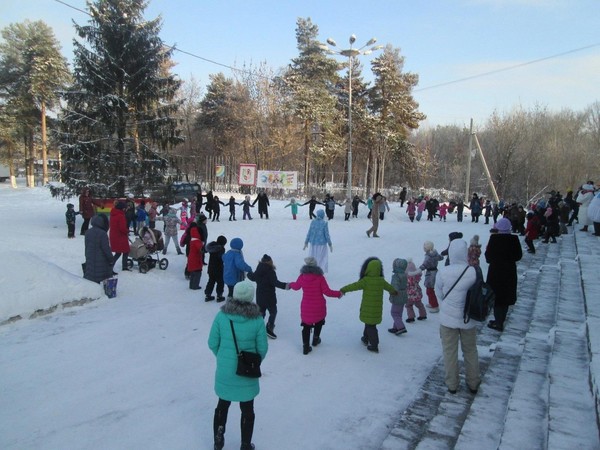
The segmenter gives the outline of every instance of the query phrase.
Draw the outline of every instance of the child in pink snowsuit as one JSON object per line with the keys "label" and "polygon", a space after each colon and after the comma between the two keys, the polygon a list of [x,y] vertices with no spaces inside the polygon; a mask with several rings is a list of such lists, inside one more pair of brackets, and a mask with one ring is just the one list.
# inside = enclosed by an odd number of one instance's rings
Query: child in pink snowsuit
{"label": "child in pink snowsuit", "polygon": [[415,321],[415,316],[414,307],[416,307],[419,313],[418,320],[425,320],[427,317],[426,310],[422,302],[423,293],[420,286],[420,282],[422,274],[421,270],[417,268],[413,261],[409,259],[406,272],[407,278],[407,290],[408,300],[406,305],[407,317],[406,322],[411,323]]}
{"label": "child in pink snowsuit", "polygon": [[448,206],[444,203],[443,203],[439,205],[439,209],[440,221],[442,221],[442,219],[445,223],[448,210]]}

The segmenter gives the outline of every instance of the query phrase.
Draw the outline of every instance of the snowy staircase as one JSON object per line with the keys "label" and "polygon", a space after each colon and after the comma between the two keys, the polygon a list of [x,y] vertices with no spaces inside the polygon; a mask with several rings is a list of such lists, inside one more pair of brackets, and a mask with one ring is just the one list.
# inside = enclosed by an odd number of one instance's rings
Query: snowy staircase
{"label": "snowy staircase", "polygon": [[[570,234],[562,237],[557,245],[539,243],[536,255],[526,254],[519,265],[519,284],[518,301],[511,311],[503,333],[498,333],[480,324],[478,342],[482,381],[479,393],[474,397],[463,388],[457,395],[448,394],[444,385],[443,364],[441,360],[431,372],[416,399],[401,415],[382,446],[381,450],[402,449],[515,449],[520,448],[549,449],[600,449],[598,427],[589,430],[589,423],[597,423],[599,399],[597,382],[590,374],[590,351],[600,374],[600,349],[588,348],[590,329],[600,330],[600,304],[593,312],[594,326],[590,326],[590,309],[586,311],[585,299],[593,295],[596,304],[600,296],[597,272],[600,253],[600,240],[594,240],[595,247],[586,242],[585,257],[578,253],[577,239],[597,239],[590,236]],[[600,342],[600,335],[594,340]]]}

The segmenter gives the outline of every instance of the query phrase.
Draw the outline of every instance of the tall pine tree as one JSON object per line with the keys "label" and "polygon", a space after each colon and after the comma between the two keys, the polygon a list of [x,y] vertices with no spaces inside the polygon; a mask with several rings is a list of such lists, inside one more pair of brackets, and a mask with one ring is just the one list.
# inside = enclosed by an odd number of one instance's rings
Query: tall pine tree
{"label": "tall pine tree", "polygon": [[325,163],[330,162],[332,155],[343,153],[343,142],[339,132],[340,113],[336,108],[335,86],[338,79],[337,71],[339,67],[336,61],[327,57],[318,40],[318,27],[309,19],[298,18],[297,23],[296,34],[299,56],[293,59],[292,63],[283,78],[285,88],[289,94],[290,106],[297,118],[301,121],[304,144],[304,176],[305,190],[309,185],[310,166],[312,158],[316,157]]}
{"label": "tall pine tree", "polygon": [[74,40],[74,86],[66,94],[67,106],[62,120],[61,135],[63,162],[62,177],[72,192],[86,185],[93,187],[97,195],[123,196],[126,190],[140,195],[144,188],[160,183],[168,167],[168,149],[182,141],[174,116],[178,106],[175,97],[181,82],[170,73],[172,49],[166,49],[159,37],[161,18],[147,21],[142,17],[148,2],[141,0],[97,0],[89,5],[90,20],[86,26],[75,25],[76,32],[82,41]]}
{"label": "tall pine tree", "polygon": [[6,116],[12,118],[10,129],[12,135],[19,135],[25,144],[27,179],[29,187],[34,186],[34,161],[36,155],[34,142],[36,131],[40,129],[43,165],[43,182],[47,183],[48,179],[46,148],[46,109],[51,108],[57,103],[59,90],[63,88],[69,77],[66,60],[61,54],[59,44],[49,26],[42,21],[26,22],[13,24],[2,30],[3,42],[0,43],[0,96]]}
{"label": "tall pine tree", "polygon": [[403,72],[404,58],[400,54],[400,50],[387,44],[382,55],[372,61],[372,70],[375,76],[374,86],[370,89],[370,108],[375,117],[375,130],[377,137],[377,144],[369,158],[373,167],[371,185],[373,189],[379,189],[385,185],[385,167],[391,153],[396,161],[400,161],[403,170],[409,170],[410,166],[406,162],[407,156],[405,151],[408,147],[408,136],[410,131],[418,128],[420,122],[427,117],[418,110],[419,105],[412,96],[412,90],[418,83],[418,75],[408,72]]}

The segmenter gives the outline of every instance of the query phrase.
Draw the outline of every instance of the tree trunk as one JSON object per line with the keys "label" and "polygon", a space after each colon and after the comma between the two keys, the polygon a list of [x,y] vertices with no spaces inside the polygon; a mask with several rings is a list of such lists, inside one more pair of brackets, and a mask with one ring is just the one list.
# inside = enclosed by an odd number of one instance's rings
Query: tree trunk
{"label": "tree trunk", "polygon": [[48,183],[48,177],[47,154],[47,142],[46,119],[46,109],[45,102],[42,98],[41,107],[41,131],[42,153],[42,174],[42,182],[44,186]]}
{"label": "tree trunk", "polygon": [[309,125],[308,121],[304,121],[304,151],[305,149],[304,157],[305,161],[304,168],[304,189],[305,193],[309,193],[309,180],[310,158],[310,140]]}
{"label": "tree trunk", "polygon": [[27,174],[27,187],[35,187],[35,158],[34,135],[34,131],[31,125],[28,130],[28,139],[27,148],[28,158],[26,158],[27,164],[26,172]]}

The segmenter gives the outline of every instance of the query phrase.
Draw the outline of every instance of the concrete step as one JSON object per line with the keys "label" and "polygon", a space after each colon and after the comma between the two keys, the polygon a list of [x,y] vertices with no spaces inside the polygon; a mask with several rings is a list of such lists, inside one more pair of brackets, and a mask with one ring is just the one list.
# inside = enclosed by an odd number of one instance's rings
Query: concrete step
{"label": "concrete step", "polygon": [[[567,448],[592,449],[600,448],[598,428],[589,431],[589,424],[595,422],[599,408],[598,381],[593,375],[600,367],[600,349],[588,349],[589,336],[600,329],[600,289],[597,274],[600,239],[590,243],[590,237],[574,234],[561,237],[558,244],[544,244],[538,241],[536,255],[526,254],[518,266],[519,281],[518,302],[511,308],[504,332],[500,334],[487,328],[483,323],[478,325],[478,345],[483,382],[478,394],[473,397],[464,387],[455,395],[447,393],[444,383],[443,363],[441,359],[432,370],[412,404],[402,413],[381,448],[385,450],[415,449],[420,450],[440,449],[487,450],[524,448],[524,444],[539,448]],[[578,243],[584,239],[586,246],[582,256]],[[594,295],[594,304],[590,306],[589,295]],[[597,357],[590,362],[590,354]]]}

